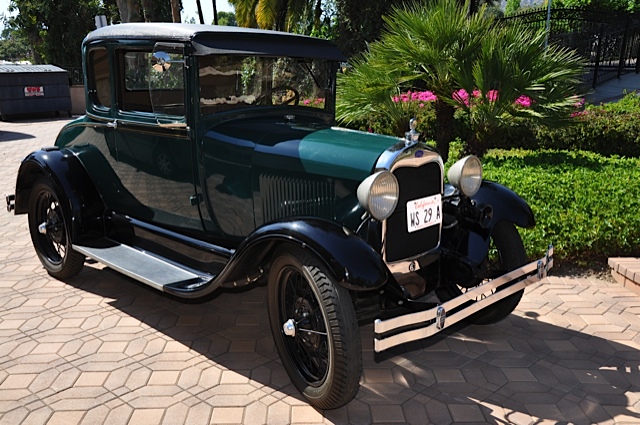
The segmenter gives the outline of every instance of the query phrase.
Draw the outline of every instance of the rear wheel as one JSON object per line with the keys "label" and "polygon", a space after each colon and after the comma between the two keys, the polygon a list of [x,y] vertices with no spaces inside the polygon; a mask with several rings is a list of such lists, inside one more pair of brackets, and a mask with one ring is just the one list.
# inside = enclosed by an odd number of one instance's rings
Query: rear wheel
{"label": "rear wheel", "polygon": [[[527,257],[522,240],[514,224],[510,222],[500,221],[494,228],[492,232],[489,251],[485,260],[485,265],[487,272],[498,270],[506,272],[511,271],[524,265],[527,263]],[[493,304],[470,317],[471,323],[482,325],[491,324],[495,323],[507,317],[516,308],[522,297],[524,291],[521,290]]]}
{"label": "rear wheel", "polygon": [[269,317],[274,340],[283,364],[293,383],[312,405],[322,409],[331,409],[339,407],[351,401],[357,393],[362,370],[361,345],[359,331],[354,308],[348,291],[335,283],[318,260],[297,247],[287,247],[276,252],[269,276],[268,293]]}
{"label": "rear wheel", "polygon": [[69,222],[61,208],[59,196],[50,181],[43,178],[37,181],[32,188],[29,205],[29,224],[31,239],[39,259],[48,273],[54,277],[61,279],[69,278],[79,273],[83,266],[85,257],[72,249],[69,234]]}

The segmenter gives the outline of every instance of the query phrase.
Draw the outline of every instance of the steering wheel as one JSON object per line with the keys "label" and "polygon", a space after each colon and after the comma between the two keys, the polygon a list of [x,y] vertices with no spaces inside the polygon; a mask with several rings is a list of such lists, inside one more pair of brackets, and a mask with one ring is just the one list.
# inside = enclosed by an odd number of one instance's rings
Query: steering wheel
{"label": "steering wheel", "polygon": [[[297,106],[300,98],[299,93],[296,89],[291,86],[285,85],[274,87],[268,90],[257,98],[255,103],[259,105],[273,105],[273,98],[274,94],[278,93],[282,93],[284,96],[280,98],[280,102],[276,105],[290,105]],[[291,93],[292,91],[293,95],[286,98],[283,98]]]}

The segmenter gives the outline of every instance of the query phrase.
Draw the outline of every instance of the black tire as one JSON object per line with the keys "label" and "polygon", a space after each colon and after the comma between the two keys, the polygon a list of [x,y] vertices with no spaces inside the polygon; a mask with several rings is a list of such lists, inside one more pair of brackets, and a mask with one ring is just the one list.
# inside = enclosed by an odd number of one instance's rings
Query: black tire
{"label": "black tire", "polygon": [[32,188],[29,203],[29,209],[28,220],[32,242],[41,263],[50,275],[59,279],[67,279],[79,273],[83,267],[85,256],[72,249],[69,234],[69,222],[60,205],[60,198],[50,181],[40,178]]}
{"label": "black tire", "polygon": [[[275,343],[284,367],[294,384],[313,406],[322,409],[332,409],[340,407],[352,400],[357,393],[362,372],[362,359],[360,335],[354,308],[348,290],[336,284],[318,260],[298,247],[286,247],[275,254],[269,275],[268,292],[268,304],[270,323]],[[293,324],[294,334],[285,334],[284,327],[285,323]]]}
{"label": "black tire", "polygon": [[[496,269],[510,271],[520,267],[527,263],[527,258],[523,243],[518,231],[513,223],[504,221],[499,221],[492,231],[491,242],[488,255],[486,261],[486,266],[488,270]],[[520,301],[524,291],[521,290],[493,304],[470,317],[470,322],[474,324],[483,325],[493,324],[507,317],[516,308]]]}

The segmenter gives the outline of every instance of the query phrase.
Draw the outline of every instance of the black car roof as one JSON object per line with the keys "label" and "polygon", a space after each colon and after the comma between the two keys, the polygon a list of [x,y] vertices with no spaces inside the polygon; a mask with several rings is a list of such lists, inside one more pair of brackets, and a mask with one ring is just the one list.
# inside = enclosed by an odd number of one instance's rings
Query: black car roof
{"label": "black car roof", "polygon": [[341,61],[347,61],[335,44],[327,40],[295,34],[274,31],[228,26],[206,25],[175,23],[127,23],[103,27],[88,34],[82,45],[105,40],[147,40],[167,42],[189,42],[193,44],[195,55],[218,54],[224,53],[231,54],[249,54],[316,58]]}

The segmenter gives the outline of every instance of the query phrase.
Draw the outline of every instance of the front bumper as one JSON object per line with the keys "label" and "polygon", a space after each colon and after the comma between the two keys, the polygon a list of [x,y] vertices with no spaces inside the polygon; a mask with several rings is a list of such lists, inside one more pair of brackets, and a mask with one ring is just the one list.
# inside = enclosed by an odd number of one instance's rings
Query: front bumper
{"label": "front bumper", "polygon": [[[547,273],[553,266],[553,247],[550,245],[544,257],[478,286],[446,302],[428,310],[408,314],[385,320],[376,319],[374,323],[374,352],[380,352],[400,344],[432,336],[479,311],[505,298],[546,277]],[[446,311],[452,311],[469,301],[476,301],[468,306],[457,311],[448,317]],[[514,283],[517,279],[523,279]]]}

